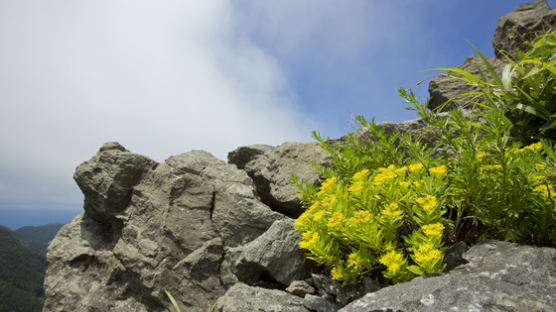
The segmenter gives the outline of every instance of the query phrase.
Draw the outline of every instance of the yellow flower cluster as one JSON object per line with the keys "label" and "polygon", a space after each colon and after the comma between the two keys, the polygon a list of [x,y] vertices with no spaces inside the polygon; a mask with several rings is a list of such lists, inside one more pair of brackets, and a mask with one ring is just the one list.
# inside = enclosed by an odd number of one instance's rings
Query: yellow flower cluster
{"label": "yellow flower cluster", "polygon": [[423,266],[430,264],[436,260],[437,260],[442,257],[442,253],[431,244],[427,243],[421,245],[419,245],[418,249],[414,254],[414,258],[417,263]]}
{"label": "yellow flower cluster", "polygon": [[332,216],[329,220],[327,224],[328,227],[331,228],[335,228],[341,225],[344,220],[344,216],[341,212],[335,211]]}
{"label": "yellow flower cluster", "polygon": [[389,203],[383,211],[382,209],[382,214],[386,216],[394,218],[397,217],[401,216],[403,213],[403,212],[400,208],[399,210],[399,205],[396,203]]}
{"label": "yellow flower cluster", "polygon": [[410,187],[411,186],[411,182],[407,181],[400,181],[399,184],[402,188],[406,189]]}
{"label": "yellow flower cluster", "polygon": [[542,184],[544,185],[540,185],[534,188],[533,191],[541,193],[544,197],[549,198],[549,197],[553,198],[556,197],[556,194],[553,185],[546,185]]}
{"label": "yellow flower cluster", "polygon": [[337,183],[337,177],[335,176],[332,177],[327,179],[321,184],[320,190],[318,194],[319,196],[328,193],[333,193],[335,190]]}
{"label": "yellow flower cluster", "polygon": [[434,167],[429,169],[430,173],[439,178],[445,177],[447,173],[447,169],[445,165],[440,165],[442,166]]}
{"label": "yellow flower cluster", "polygon": [[522,148],[522,150],[528,150],[533,152],[537,152],[541,150],[542,148],[542,144],[541,142],[537,142],[529,145]]}
{"label": "yellow flower cluster", "polygon": [[476,156],[477,159],[480,160],[486,156],[486,152],[484,151],[479,151]]}
{"label": "yellow flower cluster", "polygon": [[416,199],[416,202],[422,206],[425,211],[430,212],[436,208],[438,204],[437,199],[435,196],[431,195],[427,195],[427,196],[419,198]]}
{"label": "yellow flower cluster", "polygon": [[336,266],[332,268],[331,272],[332,278],[336,280],[340,280],[343,279],[344,275],[344,270],[342,267]]}
{"label": "yellow flower cluster", "polygon": [[499,164],[494,164],[496,165],[487,165],[480,167],[480,170],[481,172],[487,170],[491,170],[500,169],[503,167]]}
{"label": "yellow flower cluster", "polygon": [[424,166],[420,163],[417,163],[409,165],[409,171],[412,172],[416,172],[422,169],[423,167]]}
{"label": "yellow flower cluster", "polygon": [[379,259],[380,263],[381,263],[387,267],[387,270],[394,274],[400,270],[403,265],[404,261],[402,253],[395,251],[390,251],[383,256]]}
{"label": "yellow flower cluster", "polygon": [[349,218],[349,222],[356,225],[360,225],[369,223],[372,221],[373,217],[369,211],[355,211],[353,217]]}
{"label": "yellow flower cluster", "polygon": [[354,252],[353,252],[348,256],[347,263],[348,267],[360,267],[363,262],[363,260],[358,253]]}
{"label": "yellow flower cluster", "polygon": [[312,246],[317,242],[319,238],[319,234],[316,232],[308,231],[302,233],[302,239],[299,243],[299,247],[305,249],[306,249]]}
{"label": "yellow flower cluster", "polygon": [[395,177],[395,168],[393,165],[386,168],[379,168],[379,173],[376,174],[373,180],[374,184],[378,186],[381,186],[394,179]]}
{"label": "yellow flower cluster", "polygon": [[443,224],[439,223],[436,223],[432,224],[424,225],[423,224],[422,229],[425,234],[426,235],[431,237],[438,236],[443,234],[444,227]]}

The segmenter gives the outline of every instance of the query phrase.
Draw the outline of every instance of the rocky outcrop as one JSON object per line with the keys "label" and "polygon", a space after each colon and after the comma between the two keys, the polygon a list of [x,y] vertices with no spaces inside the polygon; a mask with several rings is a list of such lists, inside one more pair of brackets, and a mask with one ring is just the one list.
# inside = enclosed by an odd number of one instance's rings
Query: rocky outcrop
{"label": "rocky outcrop", "polygon": [[[450,102],[444,105],[447,101],[463,93],[479,91],[478,89],[461,80],[455,79],[444,74],[442,74],[433,79],[429,85],[429,89],[430,99],[428,107],[429,109],[434,110],[442,106],[443,106],[442,111],[448,111],[455,108],[461,108],[468,109],[473,108],[472,98],[468,97],[455,98]],[[491,78],[487,68],[483,61],[478,57],[468,57],[458,68],[465,70],[478,77],[481,77],[480,73],[484,74],[486,77]],[[490,65],[494,68],[498,75],[501,74],[506,62],[504,61],[492,58],[488,58]]]}
{"label": "rocky outcrop", "polygon": [[239,148],[229,154],[228,159],[230,163],[236,164],[240,169],[242,166],[255,183],[258,194],[263,202],[276,211],[295,218],[303,212],[298,196],[298,190],[291,184],[290,175],[294,174],[307,183],[314,185],[320,184],[318,173],[311,164],[313,160],[319,165],[328,165],[328,153],[316,143],[296,143],[288,142],[270,150],[267,146],[258,145]]}
{"label": "rocky outcrop", "polygon": [[311,269],[314,265],[306,259],[304,251],[298,248],[298,244],[301,239],[299,232],[295,230],[292,219],[277,220],[267,231],[256,239],[245,245],[229,249],[227,253],[227,258],[230,263],[230,268],[240,281],[249,284],[255,283],[261,279],[262,274],[285,287],[293,281],[303,279],[309,276]]}
{"label": "rocky outcrop", "polygon": [[171,157],[159,164],[143,156],[131,153],[117,143],[107,143],[94,157],[77,168],[75,178],[85,195],[85,212],[61,229],[49,247],[47,254],[48,267],[45,280],[46,303],[43,311],[115,311],[164,311],[169,303],[162,290],[168,289],[186,311],[203,311],[238,280],[229,270],[224,249],[247,243],[266,231],[274,221],[285,218],[256,199],[254,185],[246,173],[215,158],[207,152],[195,151]]}
{"label": "rocky outcrop", "polygon": [[543,309],[537,311],[556,311],[556,264],[556,249],[550,248],[540,248],[504,242],[486,241],[469,249],[462,257],[469,262],[458,267],[447,274],[425,278],[421,277],[416,278],[410,282],[397,284],[366,295],[362,298],[353,302],[340,310],[344,312],[389,311],[419,312],[432,311],[513,311],[529,307],[533,304]]}
{"label": "rocky outcrop", "polygon": [[551,9],[546,0],[536,0],[535,2],[523,4],[514,11],[505,16],[499,18],[492,42],[495,50],[495,54],[497,58],[505,60],[504,54],[515,58],[515,50],[522,50],[527,48],[524,43],[532,39],[538,34],[553,29],[556,24],[556,10]]}

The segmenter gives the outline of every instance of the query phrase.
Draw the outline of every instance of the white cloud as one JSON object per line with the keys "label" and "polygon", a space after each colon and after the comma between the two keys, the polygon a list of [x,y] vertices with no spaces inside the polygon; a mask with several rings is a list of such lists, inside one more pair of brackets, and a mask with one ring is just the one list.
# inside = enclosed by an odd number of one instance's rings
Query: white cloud
{"label": "white cloud", "polygon": [[277,144],[287,140],[309,140],[310,130],[318,128],[309,116],[300,115],[279,64],[241,32],[232,7],[225,1],[137,1],[13,0],[0,2],[0,69],[0,156],[0,198],[6,200],[28,199],[79,202],[81,198],[71,178],[76,165],[92,156],[103,142],[117,140],[129,149],[161,161],[167,156],[195,149],[205,149],[221,158],[237,146],[256,143]]}

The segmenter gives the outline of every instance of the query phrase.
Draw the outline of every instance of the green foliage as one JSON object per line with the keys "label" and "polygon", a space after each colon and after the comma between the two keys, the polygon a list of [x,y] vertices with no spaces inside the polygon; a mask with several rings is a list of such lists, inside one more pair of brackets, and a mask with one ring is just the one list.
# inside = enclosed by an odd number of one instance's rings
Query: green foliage
{"label": "green foliage", "polygon": [[46,261],[44,257],[29,250],[21,244],[15,235],[8,229],[0,226],[0,311],[41,311],[44,299],[43,287],[43,283],[46,266]]}
{"label": "green foliage", "polygon": [[483,94],[489,107],[500,105],[506,116],[512,123],[511,135],[517,138],[524,144],[529,144],[544,139],[556,141],[556,32],[550,32],[540,36],[530,43],[530,50],[518,54],[520,59],[515,61],[507,56],[508,63],[500,76],[495,72],[481,52],[475,48],[494,80],[488,81],[483,73],[478,77],[461,69],[453,68],[445,68],[449,74],[461,74],[452,78],[462,80],[479,88],[480,92],[467,94],[472,95]]}
{"label": "green foliage", "polygon": [[19,239],[22,244],[28,248],[42,255],[46,255],[46,250],[50,241],[54,238],[59,229],[63,226],[63,224],[55,223],[39,226],[25,226],[18,229],[13,232]]}
{"label": "green foliage", "polygon": [[[330,268],[332,277],[345,283],[357,281],[363,274],[376,274],[380,272],[395,283],[409,280],[415,275],[428,275],[442,272],[445,246],[462,240],[470,244],[489,238],[547,246],[556,246],[555,177],[556,151],[549,137],[551,128],[544,124],[525,140],[527,145],[514,139],[513,134],[523,139],[517,127],[536,128],[514,122],[512,113],[517,109],[537,118],[532,109],[522,109],[526,104],[535,107],[540,101],[517,105],[509,94],[512,90],[524,96],[523,83],[515,80],[506,71],[501,79],[486,62],[493,81],[487,81],[483,73],[479,78],[457,68],[445,69],[452,73],[462,75],[457,78],[478,86],[480,91],[467,94],[483,99],[476,105],[482,109],[473,114],[455,110],[442,117],[421,104],[411,91],[400,89],[399,93],[428,124],[419,136],[399,133],[386,134],[385,129],[360,117],[356,118],[367,132],[360,136],[349,135],[347,144],[335,145],[313,133],[321,146],[331,154],[332,167],[318,169],[325,180],[319,188],[292,179],[301,191],[300,199],[306,210],[294,223],[302,235],[300,247],[308,251],[308,257]],[[531,68],[546,68],[545,72],[552,74],[550,63],[527,67],[516,79],[526,80],[536,76],[541,70],[532,73]],[[534,82],[528,90],[540,90],[554,79],[546,74],[543,79]],[[421,138],[430,135],[437,137],[435,146],[427,146]],[[552,99],[555,89],[551,87],[548,91],[544,90],[546,97]]]}

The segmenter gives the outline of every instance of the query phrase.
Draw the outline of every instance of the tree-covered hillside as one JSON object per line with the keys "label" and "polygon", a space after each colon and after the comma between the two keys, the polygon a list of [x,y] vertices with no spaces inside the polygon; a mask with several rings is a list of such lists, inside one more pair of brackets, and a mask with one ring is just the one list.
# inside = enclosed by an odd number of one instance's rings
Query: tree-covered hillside
{"label": "tree-covered hillside", "polygon": [[44,276],[46,268],[46,261],[44,256],[34,252],[23,246],[17,237],[7,228],[0,225],[0,312],[37,311],[41,311],[44,299],[43,284]]}
{"label": "tree-covered hillside", "polygon": [[18,229],[13,232],[20,240],[23,245],[32,250],[42,255],[46,255],[46,250],[50,241],[53,239],[57,232],[63,225],[59,223],[50,223],[50,224],[39,226],[25,226]]}

